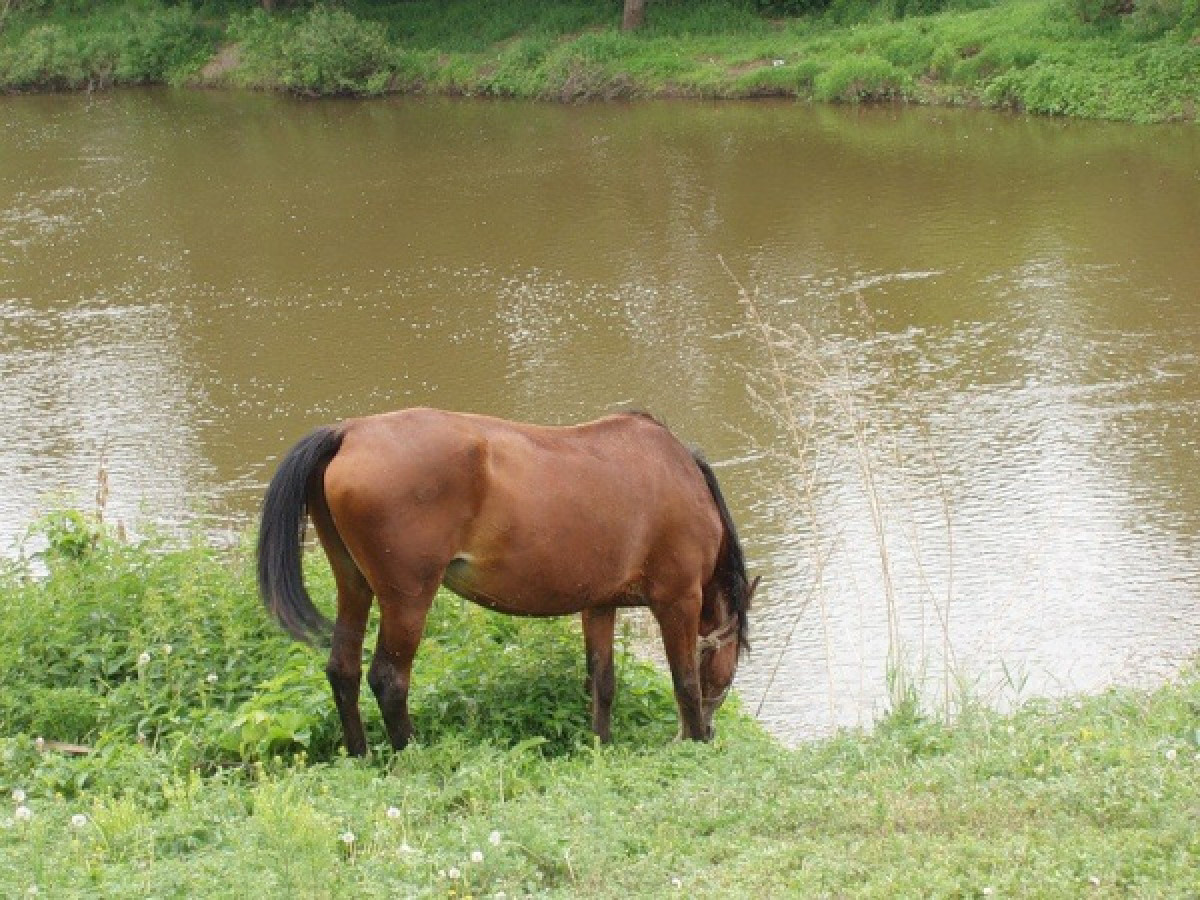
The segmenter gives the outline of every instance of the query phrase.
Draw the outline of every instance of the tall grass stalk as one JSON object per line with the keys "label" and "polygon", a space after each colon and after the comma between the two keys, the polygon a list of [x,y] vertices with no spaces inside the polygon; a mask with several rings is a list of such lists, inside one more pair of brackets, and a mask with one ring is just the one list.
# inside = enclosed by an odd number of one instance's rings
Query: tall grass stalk
{"label": "tall grass stalk", "polygon": [[[903,636],[902,609],[904,599],[892,546],[894,529],[910,521],[912,530],[909,543],[919,586],[918,599],[926,595],[933,607],[940,636],[942,667],[939,704],[948,717],[955,703],[956,663],[951,633],[951,607],[953,596],[953,530],[950,498],[936,447],[917,398],[906,393],[900,406],[917,412],[923,460],[934,472],[939,505],[944,517],[946,556],[944,566],[945,594],[941,598],[933,588],[917,531],[916,515],[888,507],[880,481],[904,470],[904,453],[898,442],[892,443],[892,464],[886,467],[885,426],[871,420],[866,396],[856,384],[852,361],[842,346],[821,339],[798,322],[782,327],[770,321],[759,291],[748,290],[722,257],[720,264],[735,287],[751,333],[768,362],[760,378],[749,378],[752,403],[781,431],[783,443],[768,450],[768,455],[781,462],[791,477],[783,481],[792,506],[804,511],[814,536],[808,575],[813,580],[807,596],[796,608],[783,643],[769,673],[757,710],[764,708],[789,647],[814,595],[818,601],[831,724],[835,724],[836,692],[829,600],[823,582],[831,556],[843,541],[844,533],[826,534],[819,515],[823,468],[833,463],[821,459],[816,436],[823,430],[840,429],[848,433],[853,467],[866,504],[876,571],[879,577],[887,642],[884,670],[891,709],[913,703],[919,694],[920,672],[930,663],[923,645],[916,659],[911,658]],[[861,295],[855,293],[858,320],[874,330],[875,322]],[[925,631],[924,602],[920,607],[922,644]],[[895,369],[894,358],[886,366]]]}
{"label": "tall grass stalk", "polygon": [[[732,271],[723,257],[718,257],[720,264],[737,289],[738,298],[753,329],[768,358],[768,376],[775,397],[769,399],[750,388],[758,406],[766,410],[776,422],[782,425],[789,440],[788,458],[803,479],[803,487],[799,493],[812,521],[816,521],[814,501],[816,466],[811,463],[812,446],[810,440],[815,421],[815,410],[810,408],[807,422],[802,423],[789,386],[789,377],[782,364],[782,353],[793,345],[790,341],[764,318],[755,297],[748,291]],[[829,635],[828,613],[823,586],[824,563],[832,552],[832,543],[824,554],[817,553],[812,589],[818,599],[826,661],[827,699],[831,723],[836,720],[832,646]],[[807,601],[798,608],[757,706],[757,711],[761,712],[774,682],[787,649],[808,605]]]}

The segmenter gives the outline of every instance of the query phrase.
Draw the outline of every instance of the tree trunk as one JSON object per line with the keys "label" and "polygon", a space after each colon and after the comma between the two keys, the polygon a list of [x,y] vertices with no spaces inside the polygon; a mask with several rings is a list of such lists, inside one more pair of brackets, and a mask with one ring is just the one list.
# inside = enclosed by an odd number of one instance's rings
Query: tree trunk
{"label": "tree trunk", "polygon": [[645,8],[646,0],[624,0],[624,7],[622,23],[622,31],[630,31],[639,28],[644,24],[645,18]]}

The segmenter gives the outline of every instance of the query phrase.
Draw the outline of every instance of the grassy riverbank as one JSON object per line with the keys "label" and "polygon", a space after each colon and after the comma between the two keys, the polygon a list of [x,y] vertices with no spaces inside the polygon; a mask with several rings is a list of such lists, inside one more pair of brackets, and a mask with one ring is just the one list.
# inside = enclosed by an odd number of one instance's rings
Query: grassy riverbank
{"label": "grassy riverbank", "polygon": [[650,4],[647,27],[633,34],[619,32],[620,5],[612,0],[408,0],[388,4],[358,0],[314,8],[302,3],[268,15],[245,1],[169,4],[162,0],[111,0],[93,5],[51,0],[14,0],[0,37],[0,87],[12,90],[97,88],[117,84],[162,83],[245,86],[315,95],[401,92],[486,95],[571,101],[661,96],[708,98],[777,96],[845,103],[872,101],[991,106],[1040,113],[1146,122],[1195,121],[1200,98],[1200,7],[1195,0],[884,0],[660,0]]}
{"label": "grassy riverbank", "polygon": [[[588,741],[580,642],[573,622],[512,620],[440,597],[414,677],[414,711],[422,745],[360,763],[337,756],[335,719],[317,653],[285,640],[259,609],[245,552],[130,545],[100,534],[83,516],[65,515],[46,522],[48,572],[32,578],[24,565],[10,566],[0,581],[0,894],[17,897],[36,885],[42,896],[495,896],[878,896],[1194,896],[1200,889],[1200,679],[1192,675],[1149,695],[1121,691],[1059,705],[1034,704],[1007,718],[975,708],[949,727],[902,703],[872,735],[848,734],[787,751],[736,710],[723,710],[714,746],[673,744],[674,711],[665,677],[625,655],[621,660],[614,747],[596,748]],[[312,566],[319,597],[331,589],[326,576]]]}

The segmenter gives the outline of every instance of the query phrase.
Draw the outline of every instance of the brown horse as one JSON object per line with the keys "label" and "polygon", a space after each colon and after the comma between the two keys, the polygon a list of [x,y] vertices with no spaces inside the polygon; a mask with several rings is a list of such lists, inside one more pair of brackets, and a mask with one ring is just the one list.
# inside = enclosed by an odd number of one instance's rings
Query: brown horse
{"label": "brown horse", "polygon": [[266,606],[293,637],[310,641],[328,632],[329,622],[315,609],[302,581],[301,554],[306,513],[311,515],[337,584],[337,611],[327,672],[350,754],[363,755],[367,746],[358,705],[365,628],[373,596],[381,603],[381,629],[367,678],[381,709],[392,746],[401,750],[412,736],[407,704],[411,667],[439,584],[489,609],[517,615],[552,616],[582,613],[593,730],[607,742],[614,689],[613,639],[616,608],[648,605],[661,628],[684,737],[706,741],[713,735],[712,718],[728,691],[747,638],[747,613],[756,582],[749,584],[739,539],[711,468],[648,414],[627,413],[572,427],[545,427],[428,409],[411,409],[318,428],[294,446],[281,463],[265,494],[258,548],[258,583]]}

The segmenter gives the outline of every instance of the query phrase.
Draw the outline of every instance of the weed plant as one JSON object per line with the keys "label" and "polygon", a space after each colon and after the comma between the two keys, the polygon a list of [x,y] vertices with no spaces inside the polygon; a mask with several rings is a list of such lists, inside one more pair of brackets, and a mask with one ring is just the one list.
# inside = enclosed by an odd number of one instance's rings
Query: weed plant
{"label": "weed plant", "polygon": [[[287,639],[261,609],[245,552],[219,555],[197,543],[180,548],[158,541],[135,545],[115,538],[95,521],[78,512],[62,512],[43,520],[37,534],[48,546],[37,557],[45,572],[35,575],[29,560],[10,565],[1,584],[5,613],[0,619],[0,652],[6,677],[0,696],[0,734],[25,734],[54,742],[95,747],[64,783],[46,771],[47,787],[70,793],[94,776],[88,763],[134,748],[169,762],[172,773],[197,768],[206,771],[303,753],[309,761],[330,761],[339,755],[340,729],[324,674],[324,653]],[[567,621],[503,618],[445,594],[435,604],[414,672],[412,702],[418,739],[435,742],[450,734],[459,740],[508,746],[532,739],[545,753],[562,754],[590,741],[581,638]],[[622,651],[622,697],[613,726],[618,740],[667,741],[674,732],[674,703],[662,676]],[[308,577],[315,596],[332,596],[332,583],[319,552],[311,555]],[[382,748],[386,739],[368,691],[363,694],[373,739]]]}

